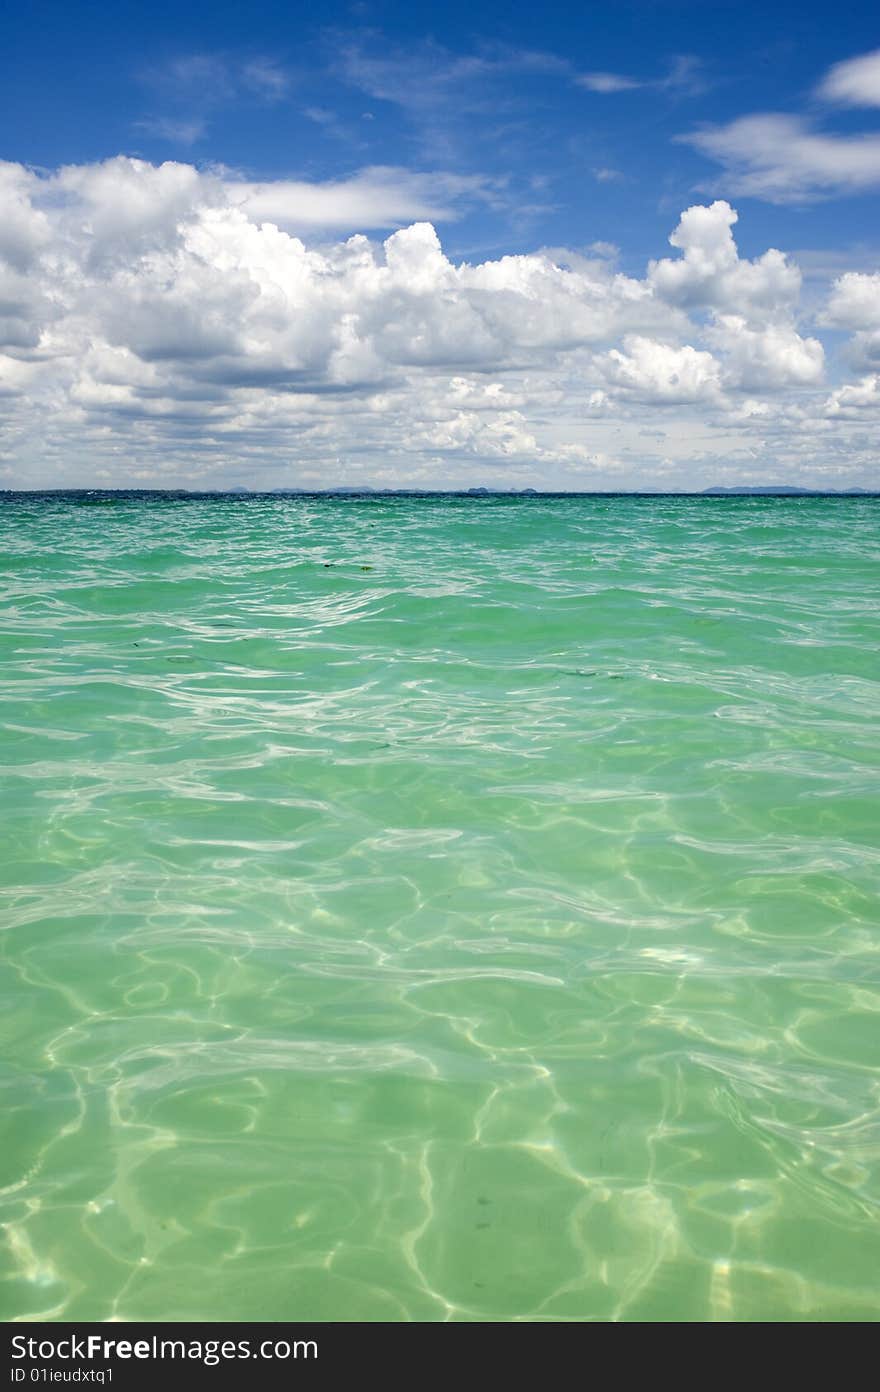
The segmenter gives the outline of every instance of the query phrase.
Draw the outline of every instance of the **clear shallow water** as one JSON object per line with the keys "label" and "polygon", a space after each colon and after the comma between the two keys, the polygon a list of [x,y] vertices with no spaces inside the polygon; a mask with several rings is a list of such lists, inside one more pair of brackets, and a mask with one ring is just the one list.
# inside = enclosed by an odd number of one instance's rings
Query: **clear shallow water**
{"label": "clear shallow water", "polygon": [[872,499],[281,499],[79,502],[20,498],[2,505],[2,894],[0,1219],[6,1224],[0,1311],[5,1319],[876,1319],[880,1264],[879,912],[880,510]]}

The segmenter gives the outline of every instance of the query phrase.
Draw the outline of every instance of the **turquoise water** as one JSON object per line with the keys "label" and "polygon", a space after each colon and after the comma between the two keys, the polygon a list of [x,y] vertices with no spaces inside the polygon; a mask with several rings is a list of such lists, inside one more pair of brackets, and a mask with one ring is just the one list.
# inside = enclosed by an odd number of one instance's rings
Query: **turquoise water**
{"label": "turquoise water", "polygon": [[5,1226],[0,1311],[5,1319],[706,1320],[877,1318],[880,1262],[880,817],[880,510],[873,499],[479,498],[18,499],[0,505],[5,594],[2,606],[3,856],[0,868],[3,1127],[0,1216]]}

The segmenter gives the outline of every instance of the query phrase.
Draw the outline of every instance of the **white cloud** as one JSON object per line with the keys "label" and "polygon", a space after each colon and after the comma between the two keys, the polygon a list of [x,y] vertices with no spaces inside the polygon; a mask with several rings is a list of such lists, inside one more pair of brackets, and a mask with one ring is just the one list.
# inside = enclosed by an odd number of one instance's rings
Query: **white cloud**
{"label": "white cloud", "polygon": [[791,386],[816,386],[824,379],[824,350],[818,339],[801,337],[791,324],[771,324],[758,329],[751,328],[742,315],[719,315],[709,334],[709,341],[724,354],[725,368],[724,379],[727,386],[752,390],[774,390]]}
{"label": "white cloud", "polygon": [[290,85],[290,75],[273,59],[265,56],[246,60],[220,53],[196,53],[178,57],[160,66],[151,68],[143,73],[143,82],[161,92],[166,99],[212,107],[248,93],[271,102],[282,96]]}
{"label": "white cloud", "polygon": [[244,88],[256,93],[268,100],[280,99],[290,87],[290,75],[271,59],[261,58],[244,62],[240,67],[240,83]]}
{"label": "white cloud", "polygon": [[739,216],[726,201],[719,200],[708,206],[696,206],[684,211],[678,226],[669,238],[670,244],[684,252],[682,257],[650,262],[648,279],[659,295],[670,302],[687,306],[706,306],[716,309],[732,309],[763,319],[774,313],[789,311],[797,303],[801,286],[801,273],[779,250],[771,249],[755,261],[741,260],[731,231]]}
{"label": "white cloud", "polygon": [[463,200],[484,198],[489,195],[490,185],[482,177],[442,173],[422,174],[389,167],[366,168],[347,179],[320,184],[289,180],[259,183],[227,182],[226,189],[231,203],[240,207],[255,221],[270,221],[286,228],[302,230],[395,227],[417,219],[450,220]]}
{"label": "white cloud", "polygon": [[679,404],[718,400],[720,389],[720,366],[711,353],[694,349],[690,344],[679,348],[636,335],[624,339],[624,352],[613,348],[600,363],[608,384],[639,402]]}
{"label": "white cloud", "polygon": [[576,84],[594,92],[605,94],[612,94],[637,88],[643,84],[622,75],[605,72],[592,72],[578,75],[575,79]]}
{"label": "white cloud", "polygon": [[[644,278],[621,275],[607,259],[547,250],[472,263],[450,260],[425,212],[480,194],[482,183],[370,169],[337,184],[247,184],[175,162],[159,166],[121,158],[41,176],[18,166],[0,166],[0,417],[0,472],[11,483],[307,483],[368,482],[475,483],[487,478],[534,485],[706,482],[707,436],[717,431],[719,468],[740,435],[762,428],[794,432],[808,449],[808,419],[847,432],[857,401],[840,387],[835,410],[817,389],[823,370],[822,344],[802,332],[798,319],[799,272],[779,250],[741,259],[732,234],[737,215],[725,202],[686,210],[671,237],[676,255],[652,261]],[[872,302],[872,277],[842,277],[831,298],[837,322],[862,323],[852,305]],[[355,229],[407,222],[378,242]],[[656,430],[645,435],[646,415],[663,420],[661,457]],[[291,229],[320,230],[323,241],[307,243]],[[756,405],[744,412],[739,394],[747,389]],[[780,406],[763,408],[776,392]]]}
{"label": "white cloud", "polygon": [[291,75],[269,57],[257,57],[247,60],[220,53],[196,53],[177,57],[160,66],[149,68],[141,74],[141,81],[153,91],[162,109],[148,114],[135,123],[135,127],[170,143],[190,146],[203,137],[207,130],[210,116],[221,108],[236,104],[272,104],[284,98],[291,84]]}
{"label": "white cloud", "polygon": [[189,118],[151,117],[145,118],[137,123],[137,127],[170,143],[191,146],[204,137],[207,130],[207,121],[201,115]]}
{"label": "white cloud", "polygon": [[826,414],[833,417],[842,415],[857,416],[868,410],[880,411],[880,375],[873,374],[864,377],[857,383],[845,385],[833,392],[826,402],[824,408]]}
{"label": "white cloud", "polygon": [[708,127],[676,138],[719,162],[727,172],[724,186],[733,193],[757,197],[776,203],[796,202],[833,195],[859,193],[880,187],[880,134],[838,135],[816,132],[803,117],[768,112],[739,118],[724,126]]}
{"label": "white cloud", "polygon": [[0,255],[10,267],[20,271],[26,270],[49,242],[52,234],[47,216],[33,205],[32,198],[38,186],[36,176],[22,165],[0,161],[0,208],[2,212],[0,219]]}
{"label": "white cloud", "polygon": [[336,56],[337,71],[342,79],[372,97],[401,107],[418,121],[433,121],[440,113],[460,115],[491,106],[487,94],[490,87],[535,75],[564,75],[571,71],[568,61],[552,54],[495,44],[470,54],[454,53],[431,39],[404,46],[374,45],[364,44],[362,36],[355,35],[340,44]]}
{"label": "white cloud", "polygon": [[847,272],[835,280],[829,300],[821,322],[831,327],[855,331],[845,351],[851,365],[859,369],[880,367],[880,273]]}
{"label": "white cloud", "polygon": [[880,273],[868,274],[848,272],[836,279],[824,318],[825,322],[831,326],[855,330],[880,328]]}
{"label": "white cloud", "polygon": [[703,69],[703,62],[694,55],[684,54],[676,57],[665,77],[652,84],[662,90],[680,94],[684,96],[697,95],[705,91],[707,85],[702,75]]}
{"label": "white cloud", "polygon": [[828,101],[851,106],[880,106],[880,48],[869,53],[835,64],[829,71],[818,88],[818,94]]}
{"label": "white cloud", "polygon": [[30,190],[33,201],[51,218],[55,239],[64,231],[73,239],[72,255],[84,255],[89,262],[117,260],[136,268],[140,254],[177,243],[181,225],[199,216],[200,210],[226,202],[220,180],[202,174],[191,165],[169,161],[158,166],[120,156],[97,164],[62,167],[54,178],[32,182]]}
{"label": "white cloud", "polygon": [[693,55],[679,55],[672,62],[665,76],[651,80],[637,80],[625,75],[609,72],[591,72],[574,75],[575,84],[600,94],[613,94],[636,89],[650,89],[682,95],[693,95],[704,90],[704,83],[700,74],[702,66],[701,61]]}
{"label": "white cloud", "polygon": [[719,200],[708,206],[695,206],[685,211],[669,242],[684,253],[681,257],[650,262],[647,281],[665,301],[692,309],[703,309],[711,316],[705,339],[722,357],[725,365],[720,380],[726,388],[769,389],[819,383],[824,371],[824,351],[817,338],[803,339],[793,323],[801,289],[801,273],[780,250],[771,249],[753,260],[741,259],[731,230],[738,220],[737,212],[725,201]]}

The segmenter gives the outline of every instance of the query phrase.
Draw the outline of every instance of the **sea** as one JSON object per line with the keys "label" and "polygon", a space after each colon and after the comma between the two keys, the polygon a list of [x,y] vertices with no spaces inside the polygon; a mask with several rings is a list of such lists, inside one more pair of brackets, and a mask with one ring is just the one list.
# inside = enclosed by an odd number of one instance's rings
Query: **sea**
{"label": "sea", "polygon": [[0,780],[0,1117],[0,1319],[70,1321],[834,1321],[880,1317],[880,500],[870,497],[137,494],[90,492],[0,497]]}

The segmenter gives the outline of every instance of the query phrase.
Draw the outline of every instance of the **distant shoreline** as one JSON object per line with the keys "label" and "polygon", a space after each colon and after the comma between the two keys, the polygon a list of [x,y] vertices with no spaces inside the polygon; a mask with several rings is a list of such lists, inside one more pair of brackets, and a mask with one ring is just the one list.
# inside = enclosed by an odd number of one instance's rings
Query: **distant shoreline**
{"label": "distant shoreline", "polygon": [[367,486],[359,488],[303,489],[287,488],[252,490],[242,488],[193,490],[180,488],[160,489],[92,488],[0,489],[0,502],[27,498],[114,499],[153,499],[176,500],[220,499],[241,501],[272,498],[370,499],[409,498],[514,499],[603,498],[700,498],[712,501],[741,498],[822,499],[865,499],[880,498],[880,489],[815,490],[781,485],[760,487],[714,487],[699,491],[596,490],[474,489],[378,489]]}

